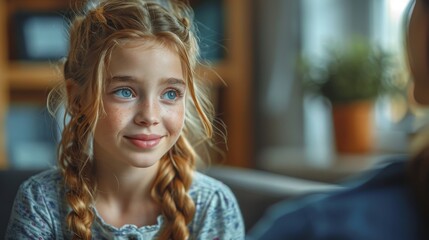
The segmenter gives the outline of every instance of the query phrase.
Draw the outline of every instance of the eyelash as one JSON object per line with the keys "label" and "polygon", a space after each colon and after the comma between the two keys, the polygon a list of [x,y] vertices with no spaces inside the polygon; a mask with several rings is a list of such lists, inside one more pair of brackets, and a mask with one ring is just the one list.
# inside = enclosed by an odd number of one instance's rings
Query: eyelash
{"label": "eyelash", "polygon": [[183,91],[175,88],[169,88],[171,89],[167,89],[162,95],[163,96],[171,92],[174,92],[176,95],[174,99],[167,99],[165,100],[174,102],[183,97]]}
{"label": "eyelash", "polygon": [[[131,97],[135,97],[136,95],[133,91],[133,90],[129,88],[123,87],[124,88],[120,88],[113,91],[113,93],[114,95],[124,99],[130,99]],[[123,92],[124,91],[129,91],[131,95],[128,97],[124,97],[117,95],[121,92]]]}

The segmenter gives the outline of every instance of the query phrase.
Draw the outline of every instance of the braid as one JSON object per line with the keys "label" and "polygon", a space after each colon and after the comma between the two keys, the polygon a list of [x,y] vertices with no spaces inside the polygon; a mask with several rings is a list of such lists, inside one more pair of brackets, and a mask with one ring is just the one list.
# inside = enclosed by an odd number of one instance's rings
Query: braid
{"label": "braid", "polygon": [[92,164],[89,157],[86,143],[89,139],[88,125],[83,125],[82,117],[79,119],[73,116],[70,123],[66,125],[62,135],[62,142],[60,146],[60,155],[59,162],[67,189],[66,195],[66,199],[72,210],[67,214],[67,224],[69,228],[73,233],[73,239],[91,239],[91,226],[94,218],[94,214],[90,206],[93,201],[93,197],[94,185],[91,180]]}
{"label": "braid", "polygon": [[90,209],[89,204],[92,200],[89,188],[89,184],[85,181],[79,178],[79,173],[77,169],[71,167],[65,168],[65,181],[69,188],[66,197],[67,201],[72,209],[69,213],[67,217],[67,224],[69,228],[73,233],[73,239],[91,239],[91,227],[94,217],[94,212]]}
{"label": "braid", "polygon": [[[195,211],[195,205],[192,199],[187,193],[192,182],[192,176],[194,165],[194,156],[193,152],[185,138],[180,137],[174,148],[161,159],[157,177],[156,177],[152,191],[152,196],[160,203],[162,213],[165,218],[165,222],[162,230],[158,238],[162,240],[171,239],[187,239],[189,235],[189,231],[187,227],[194,215]],[[189,155],[187,158],[183,157]]]}

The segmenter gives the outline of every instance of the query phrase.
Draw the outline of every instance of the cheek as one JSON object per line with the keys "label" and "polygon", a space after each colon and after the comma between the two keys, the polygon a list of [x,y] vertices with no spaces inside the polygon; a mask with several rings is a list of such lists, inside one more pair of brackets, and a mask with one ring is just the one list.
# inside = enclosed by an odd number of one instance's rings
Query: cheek
{"label": "cheek", "polygon": [[185,107],[184,105],[180,105],[180,107],[176,106],[173,108],[166,109],[164,118],[166,127],[169,131],[172,134],[176,135],[180,134],[182,130],[184,125],[185,111]]}
{"label": "cheek", "polygon": [[105,115],[101,116],[99,120],[98,127],[101,131],[105,132],[107,131],[116,132],[122,129],[126,124],[129,120],[129,116],[131,116],[126,109],[116,107],[112,106],[105,106]]}

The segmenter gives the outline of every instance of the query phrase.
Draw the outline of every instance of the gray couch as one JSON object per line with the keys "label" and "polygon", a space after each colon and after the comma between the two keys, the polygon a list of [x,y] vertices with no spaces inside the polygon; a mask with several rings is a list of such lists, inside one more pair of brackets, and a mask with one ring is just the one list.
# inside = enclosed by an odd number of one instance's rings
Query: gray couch
{"label": "gray couch", "polygon": [[[309,193],[333,190],[339,188],[338,186],[279,175],[261,171],[221,166],[213,166],[203,171],[203,172],[223,182],[230,187],[236,197],[241,209],[247,230],[251,228],[255,223],[271,205],[282,200],[286,200]],[[1,201],[0,208],[0,240],[4,236],[11,209],[16,192],[19,186],[24,180],[40,171],[41,170],[4,170],[0,172],[0,197]]]}

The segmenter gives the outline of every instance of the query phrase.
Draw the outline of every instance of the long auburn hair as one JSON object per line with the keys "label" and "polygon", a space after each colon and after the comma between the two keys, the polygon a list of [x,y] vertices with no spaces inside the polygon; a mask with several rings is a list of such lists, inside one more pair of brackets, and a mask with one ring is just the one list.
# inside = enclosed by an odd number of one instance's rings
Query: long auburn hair
{"label": "long auburn hair", "polygon": [[192,12],[186,3],[175,1],[170,1],[162,5],[154,1],[134,0],[102,0],[97,4],[89,2],[86,9],[76,15],[71,24],[69,32],[70,40],[69,54],[65,60],[63,72],[65,80],[73,80],[79,87],[78,93],[67,97],[64,83],[50,93],[48,107],[54,112],[62,102],[65,106],[64,125],[61,141],[58,148],[59,164],[67,189],[66,199],[71,208],[66,220],[74,239],[92,239],[91,228],[95,215],[92,206],[97,188],[93,175],[95,169],[92,157],[92,136],[98,120],[104,113],[102,98],[105,86],[106,72],[112,51],[123,41],[130,41],[134,39],[154,41],[177,52],[180,57],[188,91],[187,98],[187,107],[183,132],[173,147],[161,158],[157,175],[152,186],[151,195],[160,205],[164,223],[158,236],[159,239],[185,239],[189,237],[188,225],[193,218],[196,206],[188,194],[197,155],[189,140],[190,136],[199,140],[212,140],[214,111],[205,94],[203,94],[196,78],[195,69],[198,63],[198,55],[199,51],[192,21]]}

